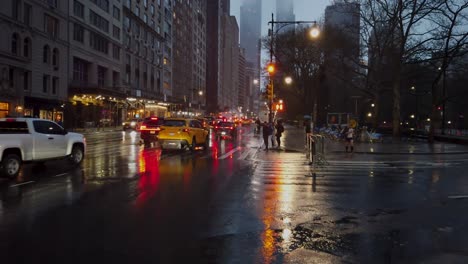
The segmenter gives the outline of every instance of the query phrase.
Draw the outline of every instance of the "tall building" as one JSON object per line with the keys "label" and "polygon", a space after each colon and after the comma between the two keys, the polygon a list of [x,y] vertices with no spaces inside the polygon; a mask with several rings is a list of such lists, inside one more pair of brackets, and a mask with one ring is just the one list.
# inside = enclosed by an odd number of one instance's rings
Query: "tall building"
{"label": "tall building", "polygon": [[250,83],[250,89],[246,95],[249,99],[249,110],[257,114],[259,107],[260,86],[257,84],[260,82],[261,62],[261,28],[262,0],[244,0],[240,9],[240,45],[242,49],[245,49],[246,73],[246,78]]}
{"label": "tall building", "polygon": [[[127,118],[136,116],[163,115],[166,109],[155,103],[162,101],[167,101],[172,94],[172,8],[173,10],[172,1],[132,0],[123,0],[123,45],[125,50],[124,57],[124,66],[125,74],[124,81],[127,86],[126,93],[130,99],[128,105]],[[143,108],[144,112],[140,112]]]}
{"label": "tall building", "polygon": [[221,22],[222,28],[222,60],[223,62],[221,71],[222,81],[221,89],[218,91],[219,105],[223,111],[232,110],[236,110],[238,106],[239,82],[239,28],[235,16],[231,16],[227,14],[223,14]]}
{"label": "tall building", "polygon": [[9,115],[20,115],[36,116],[53,120],[59,120],[63,118],[65,104],[68,96],[67,88],[69,75],[67,63],[68,59],[67,46],[68,37],[67,18],[69,7],[69,1],[34,1],[13,0],[9,1],[2,1],[2,7],[0,11],[0,26],[2,37],[0,41],[0,118]]}
{"label": "tall building", "polygon": [[218,96],[221,92],[222,86],[222,70],[223,64],[222,57],[222,40],[223,36],[222,29],[222,18],[225,14],[229,14],[229,0],[212,0],[207,2],[207,8],[206,43],[207,41],[206,50],[207,54],[206,63],[206,107],[208,113],[215,113],[222,109],[222,98]]}
{"label": "tall building", "polygon": [[[280,21],[295,21],[295,17],[294,10],[293,0],[276,0],[276,15],[275,20]],[[293,30],[295,29],[295,24],[291,24],[286,26],[282,29],[282,31]],[[276,28],[281,27],[284,25],[278,24],[277,23]]]}
{"label": "tall building", "polygon": [[70,72],[69,81],[69,97],[72,105],[66,114],[64,123],[73,127],[81,127],[87,125],[114,125],[119,124],[122,117],[125,104],[125,90],[121,83],[122,73],[122,61],[123,57],[122,46],[122,3],[116,0],[110,1],[82,0],[70,0],[69,15],[70,13],[68,24],[70,31],[68,60]]}
{"label": "tall building", "polygon": [[318,112],[332,112],[355,113],[355,103],[352,98],[361,95],[353,86],[359,81],[359,72],[360,52],[359,48],[360,34],[360,6],[357,2],[343,1],[335,1],[333,5],[327,6],[325,12],[325,30],[333,47],[326,50],[324,56],[324,61],[325,67],[324,76],[320,87],[322,92],[327,91],[327,94],[319,101],[323,102]]}
{"label": "tall building", "polygon": [[175,100],[183,103],[188,108],[194,108],[200,111],[205,103],[206,87],[206,1],[198,0],[193,1],[175,1],[174,32],[174,53],[173,76],[173,95]]}
{"label": "tall building", "polygon": [[261,43],[261,13],[262,9],[261,0],[244,0],[240,8],[240,43],[241,47],[245,49],[245,57],[247,62],[251,62],[254,68],[260,69]]}

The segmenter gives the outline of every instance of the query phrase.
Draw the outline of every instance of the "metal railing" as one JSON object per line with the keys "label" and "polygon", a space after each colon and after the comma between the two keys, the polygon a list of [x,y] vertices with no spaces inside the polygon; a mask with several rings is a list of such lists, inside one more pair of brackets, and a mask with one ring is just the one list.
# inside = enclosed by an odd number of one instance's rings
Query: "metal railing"
{"label": "metal railing", "polygon": [[325,158],[325,137],[317,134],[318,135],[308,135],[306,139],[306,156],[309,162],[309,165],[318,166],[324,166],[328,165],[328,163]]}

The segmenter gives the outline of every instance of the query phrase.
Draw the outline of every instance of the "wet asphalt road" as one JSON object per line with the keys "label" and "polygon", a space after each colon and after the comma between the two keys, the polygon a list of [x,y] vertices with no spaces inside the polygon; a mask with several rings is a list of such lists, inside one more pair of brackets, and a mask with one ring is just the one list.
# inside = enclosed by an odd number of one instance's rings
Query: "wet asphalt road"
{"label": "wet asphalt road", "polygon": [[[163,153],[157,147],[140,145],[137,133],[115,131],[87,135],[88,146],[87,155],[82,167],[72,168],[64,161],[47,162],[43,165],[27,165],[15,181],[0,180],[0,237],[1,259],[9,263],[264,263],[468,263],[468,198],[468,179],[465,172],[468,167],[468,155],[363,155],[336,153],[327,156],[329,166],[311,169],[302,153],[291,151],[262,151],[260,138],[253,135],[249,128],[244,128],[237,140],[211,141],[210,149],[193,154],[187,151]],[[288,130],[284,139],[302,136],[296,131]]]}

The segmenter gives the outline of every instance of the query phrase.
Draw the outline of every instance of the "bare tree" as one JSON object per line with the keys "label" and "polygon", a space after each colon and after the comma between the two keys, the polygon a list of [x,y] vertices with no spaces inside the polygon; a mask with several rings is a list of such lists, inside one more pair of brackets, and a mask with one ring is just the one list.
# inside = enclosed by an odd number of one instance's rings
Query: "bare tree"
{"label": "bare tree", "polygon": [[429,142],[434,142],[435,125],[437,120],[438,113],[437,108],[442,105],[443,114],[442,123],[442,133],[444,133],[445,118],[445,105],[449,98],[445,93],[447,76],[451,70],[450,66],[455,63],[457,58],[464,56],[468,52],[467,48],[468,42],[468,30],[466,29],[468,25],[468,0],[443,0],[441,5],[431,14],[430,19],[434,29],[431,33],[433,40],[428,47],[428,51],[434,55],[429,59],[437,70],[432,85],[432,106],[431,123],[429,135]]}

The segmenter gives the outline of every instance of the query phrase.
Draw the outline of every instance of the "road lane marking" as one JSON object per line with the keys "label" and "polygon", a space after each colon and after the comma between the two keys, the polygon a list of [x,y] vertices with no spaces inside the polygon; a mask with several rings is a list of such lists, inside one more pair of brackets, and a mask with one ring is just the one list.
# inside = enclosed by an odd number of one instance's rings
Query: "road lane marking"
{"label": "road lane marking", "polygon": [[219,157],[217,158],[221,160],[226,158],[236,152],[240,150],[241,148],[242,147],[237,147],[235,148],[230,151]]}
{"label": "road lane marking", "polygon": [[59,174],[52,177],[59,177],[64,176],[69,174],[67,173],[61,173],[63,174]]}
{"label": "road lane marking", "polygon": [[15,187],[28,184],[33,183],[35,182],[33,181],[27,181],[29,182],[25,182],[9,186],[11,189],[11,187]]}
{"label": "road lane marking", "polygon": [[468,195],[458,195],[456,196],[448,196],[448,199],[468,199]]}

